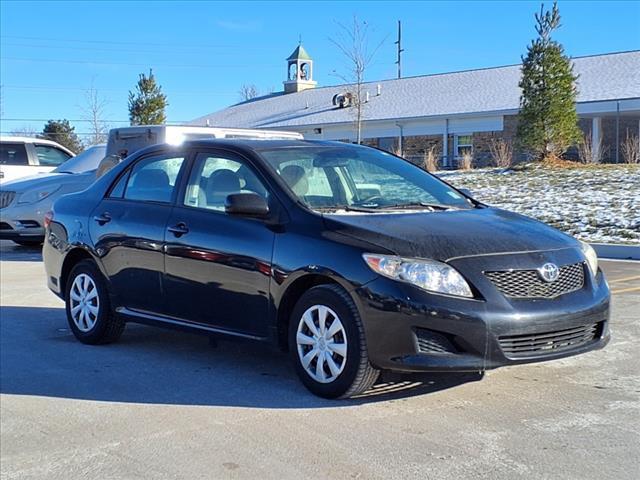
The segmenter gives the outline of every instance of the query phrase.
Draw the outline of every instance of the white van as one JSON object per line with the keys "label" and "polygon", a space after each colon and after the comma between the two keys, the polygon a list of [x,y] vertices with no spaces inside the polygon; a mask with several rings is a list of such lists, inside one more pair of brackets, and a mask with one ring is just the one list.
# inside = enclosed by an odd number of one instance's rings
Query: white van
{"label": "white van", "polygon": [[106,155],[123,158],[141,149],[152,145],[165,143],[178,145],[187,140],[222,138],[253,139],[289,139],[304,139],[300,133],[283,131],[236,128],[208,127],[180,126],[176,125],[147,125],[116,128],[110,130],[107,145]]}
{"label": "white van", "polygon": [[50,172],[64,162],[75,155],[72,151],[53,141],[29,137],[19,137],[1,136],[0,141],[0,183],[42,173]]}

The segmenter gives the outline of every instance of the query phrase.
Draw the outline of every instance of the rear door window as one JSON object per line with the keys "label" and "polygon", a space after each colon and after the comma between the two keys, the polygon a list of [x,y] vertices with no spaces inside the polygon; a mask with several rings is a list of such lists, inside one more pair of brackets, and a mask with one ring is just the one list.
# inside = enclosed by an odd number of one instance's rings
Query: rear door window
{"label": "rear door window", "polygon": [[63,163],[71,157],[69,154],[53,146],[49,145],[40,145],[36,144],[35,147],[36,154],[38,158],[40,166],[51,166],[56,167]]}
{"label": "rear door window", "polygon": [[2,143],[0,146],[0,165],[29,165],[25,144],[21,143]]}
{"label": "rear door window", "polygon": [[171,203],[173,193],[178,177],[180,171],[184,162],[184,157],[170,157],[172,158],[154,156],[141,160],[134,166],[128,179],[127,185],[124,194],[124,198],[130,200],[147,201],[167,203]]}

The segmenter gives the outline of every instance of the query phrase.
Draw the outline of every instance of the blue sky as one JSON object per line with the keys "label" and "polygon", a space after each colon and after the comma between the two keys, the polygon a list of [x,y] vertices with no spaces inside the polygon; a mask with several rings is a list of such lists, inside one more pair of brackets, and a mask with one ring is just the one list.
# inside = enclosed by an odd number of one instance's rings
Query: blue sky
{"label": "blue sky", "polygon": [[[0,0],[0,81],[2,87],[2,133],[25,127],[40,131],[47,118],[71,118],[78,134],[88,131],[81,112],[86,90],[93,85],[108,102],[105,116],[112,126],[126,125],[128,91],[134,87],[138,74],[152,67],[169,100],[168,121],[185,122],[239,101],[238,88],[244,83],[255,83],[262,93],[281,89],[286,72],[286,60],[300,38],[314,60],[314,75],[320,86],[340,83],[333,70],[343,71],[347,64],[328,39],[339,33],[338,21],[349,22],[354,14],[370,23],[372,42],[385,41],[367,73],[368,81],[396,77],[395,46],[396,20],[403,21],[403,75],[409,76],[518,63],[534,34],[533,15],[540,7],[540,2],[403,2],[397,1],[335,2],[245,2],[112,1],[38,2]],[[563,27],[556,36],[572,57],[617,51],[640,49],[640,2],[560,1]]]}

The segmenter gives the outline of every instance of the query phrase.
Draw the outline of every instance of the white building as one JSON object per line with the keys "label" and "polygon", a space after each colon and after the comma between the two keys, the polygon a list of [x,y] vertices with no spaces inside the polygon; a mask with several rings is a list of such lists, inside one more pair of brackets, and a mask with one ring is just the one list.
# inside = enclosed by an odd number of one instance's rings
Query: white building
{"label": "white building", "polygon": [[[452,166],[463,150],[471,150],[479,164],[488,157],[488,143],[491,137],[499,136],[511,139],[515,134],[520,94],[520,65],[508,66],[420,76],[367,83],[362,132],[364,143],[402,152],[406,156],[421,156],[431,145],[436,145],[444,166]],[[338,85],[317,88],[313,76],[313,60],[300,45],[287,60],[287,75],[283,91],[237,104],[194,120],[193,125],[285,129],[303,133],[306,138],[355,141],[354,108],[349,106],[350,85]],[[619,147],[627,134],[638,135],[640,131],[640,50],[573,58],[574,73],[578,75],[577,109],[582,130],[590,134],[595,146],[602,140],[605,160],[621,161]]]}

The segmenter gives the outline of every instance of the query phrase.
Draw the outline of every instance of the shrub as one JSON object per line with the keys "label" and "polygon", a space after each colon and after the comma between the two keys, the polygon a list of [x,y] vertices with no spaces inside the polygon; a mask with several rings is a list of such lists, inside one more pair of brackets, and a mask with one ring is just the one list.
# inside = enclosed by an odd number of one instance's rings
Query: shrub
{"label": "shrub", "polygon": [[424,153],[424,169],[430,172],[434,172],[438,170],[439,158],[440,155],[437,149],[437,145],[433,145]]}
{"label": "shrub", "polygon": [[473,167],[473,155],[471,151],[465,150],[459,158],[459,160],[458,164],[460,169],[463,170],[471,170]]}
{"label": "shrub", "polygon": [[602,139],[599,139],[598,144],[594,147],[591,134],[587,134],[577,143],[578,156],[581,163],[588,164],[597,164],[601,162],[605,155],[606,151],[602,143]]}
{"label": "shrub", "polygon": [[489,148],[493,165],[500,168],[510,168],[513,162],[513,149],[511,143],[501,138],[493,137],[489,144]]}
{"label": "shrub", "polygon": [[628,131],[627,132],[626,137],[623,141],[620,146],[623,159],[625,163],[630,164],[640,164],[640,137],[636,135],[630,135]]}

